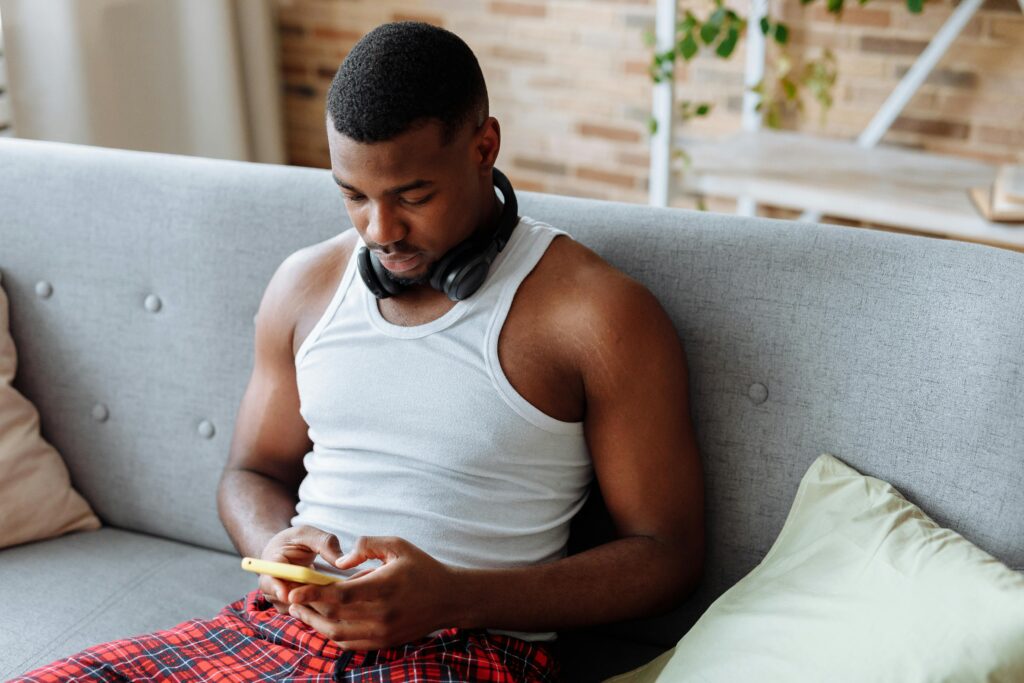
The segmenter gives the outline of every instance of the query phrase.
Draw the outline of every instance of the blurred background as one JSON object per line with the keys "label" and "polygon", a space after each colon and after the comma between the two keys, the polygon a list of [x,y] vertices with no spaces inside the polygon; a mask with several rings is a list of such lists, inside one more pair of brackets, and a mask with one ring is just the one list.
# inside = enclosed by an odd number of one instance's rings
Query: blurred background
{"label": "blurred background", "polygon": [[[488,84],[492,113],[502,124],[503,146],[499,163],[518,189],[641,203],[651,202],[653,59],[659,0],[0,0],[3,56],[0,60],[0,135],[273,163],[329,168],[323,118],[326,91],[338,67],[358,38],[380,23],[411,18],[441,26],[460,35],[476,53]],[[878,149],[922,153],[906,159],[945,174],[929,188],[926,173],[902,172],[922,179],[912,191],[934,194],[934,212],[969,211],[971,230],[941,227],[935,219],[879,221],[891,209],[882,196],[895,182],[874,171],[856,181],[861,156],[837,161],[828,171],[837,190],[881,207],[862,215],[854,211],[821,214],[821,221],[984,242],[1024,251],[1024,225],[986,221],[967,199],[968,184],[990,183],[1000,169],[1024,165],[1024,14],[1020,0],[977,0],[978,6],[885,132]],[[828,52],[836,58],[830,108],[808,94],[801,109],[776,111],[775,129],[800,133],[799,140],[854,141],[961,4],[953,0],[927,0],[916,14],[905,0],[853,1],[837,15],[826,10],[831,0],[771,0],[765,9],[771,21],[787,24],[786,41],[770,40],[765,53],[770,68],[798,68]],[[673,99],[708,103],[704,115],[688,117],[676,107],[671,144],[677,150],[667,205],[727,212],[743,210],[727,179],[716,183],[684,183],[710,168],[691,143],[729,139],[741,130],[748,44],[741,40],[727,60],[705,45],[689,59],[678,59],[672,75]],[[747,141],[744,146],[718,147],[718,173],[757,157],[769,165],[748,172],[779,178],[792,172],[771,166],[788,155]],[[755,185],[744,185],[760,197],[753,213],[794,218],[823,191],[809,186],[797,200],[780,190],[776,205]],[[692,14],[707,20],[722,1],[678,3],[673,20]],[[754,4],[745,1],[727,5],[746,17]],[[805,153],[810,160],[827,154],[810,141]]]}

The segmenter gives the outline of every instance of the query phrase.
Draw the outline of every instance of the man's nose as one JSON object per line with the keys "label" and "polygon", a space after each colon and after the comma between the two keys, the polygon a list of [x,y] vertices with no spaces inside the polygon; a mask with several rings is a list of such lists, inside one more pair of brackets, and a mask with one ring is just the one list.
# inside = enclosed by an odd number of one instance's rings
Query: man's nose
{"label": "man's nose", "polygon": [[376,202],[371,208],[366,234],[367,241],[384,246],[399,242],[407,235],[407,230],[393,209],[385,202]]}

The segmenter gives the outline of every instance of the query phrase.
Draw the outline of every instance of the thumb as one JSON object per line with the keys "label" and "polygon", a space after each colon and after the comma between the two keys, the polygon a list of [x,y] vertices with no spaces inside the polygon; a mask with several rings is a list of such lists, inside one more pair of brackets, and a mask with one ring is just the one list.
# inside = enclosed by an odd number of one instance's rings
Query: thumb
{"label": "thumb", "polygon": [[342,551],[339,539],[336,535],[323,531],[323,535],[317,540],[316,547],[316,551],[329,563],[334,564],[342,555]]}
{"label": "thumb", "polygon": [[352,549],[334,563],[338,569],[348,569],[356,566],[368,560],[377,559],[387,561],[398,556],[398,539],[387,537],[365,537],[359,537]]}

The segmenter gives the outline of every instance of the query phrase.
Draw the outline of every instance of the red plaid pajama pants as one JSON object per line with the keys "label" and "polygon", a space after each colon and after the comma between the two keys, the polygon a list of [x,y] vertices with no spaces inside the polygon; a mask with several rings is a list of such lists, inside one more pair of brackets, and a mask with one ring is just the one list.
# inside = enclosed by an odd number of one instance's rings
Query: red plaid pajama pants
{"label": "red plaid pajama pants", "polygon": [[213,619],[189,621],[167,630],[98,645],[14,679],[18,683],[53,683],[71,681],[221,681],[227,683],[258,681],[288,681],[310,683],[342,682],[347,683],[391,682],[444,683],[476,682],[517,683],[522,681],[552,683],[559,680],[558,667],[549,646],[479,630],[450,629],[405,645],[374,651],[345,651],[301,621],[279,613],[257,589],[238,601],[227,606]]}

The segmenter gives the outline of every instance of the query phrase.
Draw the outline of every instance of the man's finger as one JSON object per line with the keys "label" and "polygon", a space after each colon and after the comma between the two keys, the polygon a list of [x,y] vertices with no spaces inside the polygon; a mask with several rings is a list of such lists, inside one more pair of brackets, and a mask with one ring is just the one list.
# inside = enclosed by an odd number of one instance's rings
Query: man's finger
{"label": "man's finger", "polygon": [[342,549],[339,540],[336,535],[322,531],[316,546],[317,551],[325,560],[331,564],[335,564],[342,555]]}
{"label": "man's finger", "polygon": [[309,554],[319,554],[332,564],[342,555],[342,551],[339,539],[332,533],[312,526],[304,525],[292,529],[293,533],[282,548],[281,552],[290,559],[298,559],[300,563],[306,565],[311,561]]}
{"label": "man's finger", "polygon": [[282,600],[282,596],[286,597],[289,589],[281,581],[265,575],[261,575],[258,586],[264,597],[270,601],[279,614],[288,614],[289,605],[286,600]]}
{"label": "man's finger", "polygon": [[361,570],[348,578],[347,580],[350,581],[358,579],[371,573],[377,570],[380,567],[368,567],[368,568]]}
{"label": "man's finger", "polygon": [[[300,585],[289,592],[287,596],[288,601],[292,603],[310,604],[315,602],[332,603],[344,605],[373,600],[379,596],[378,581],[353,578],[326,586],[310,585]],[[372,572],[360,572],[361,576]]]}
{"label": "man's finger", "polygon": [[345,651],[349,650],[360,651],[379,650],[391,647],[389,643],[383,641],[364,639],[366,640],[344,641],[335,641],[341,650]]}
{"label": "man's finger", "polygon": [[330,620],[308,606],[297,604],[292,604],[289,609],[289,614],[315,629],[329,639],[337,641],[344,641],[360,639],[367,639],[371,634],[371,625],[365,622]]}
{"label": "man's finger", "polygon": [[288,603],[300,603],[307,604],[324,600],[324,593],[327,591],[322,591],[320,586],[316,585],[304,585],[290,591],[287,596]]}
{"label": "man's finger", "polygon": [[[380,607],[374,603],[360,603],[345,605],[339,605],[338,603],[314,602],[312,603],[300,603],[300,606],[309,608],[331,622],[372,622],[379,619]],[[292,605],[286,605],[288,609]]]}
{"label": "man's finger", "polygon": [[266,597],[272,601],[277,601],[283,603],[287,602],[288,593],[295,588],[303,585],[282,580],[266,575],[260,575],[258,586],[261,591]]}
{"label": "man's finger", "polygon": [[338,569],[348,569],[359,565],[368,560],[374,559],[381,560],[386,562],[397,558],[405,548],[405,542],[400,538],[392,537],[364,536],[358,538],[353,548],[334,563]]}

